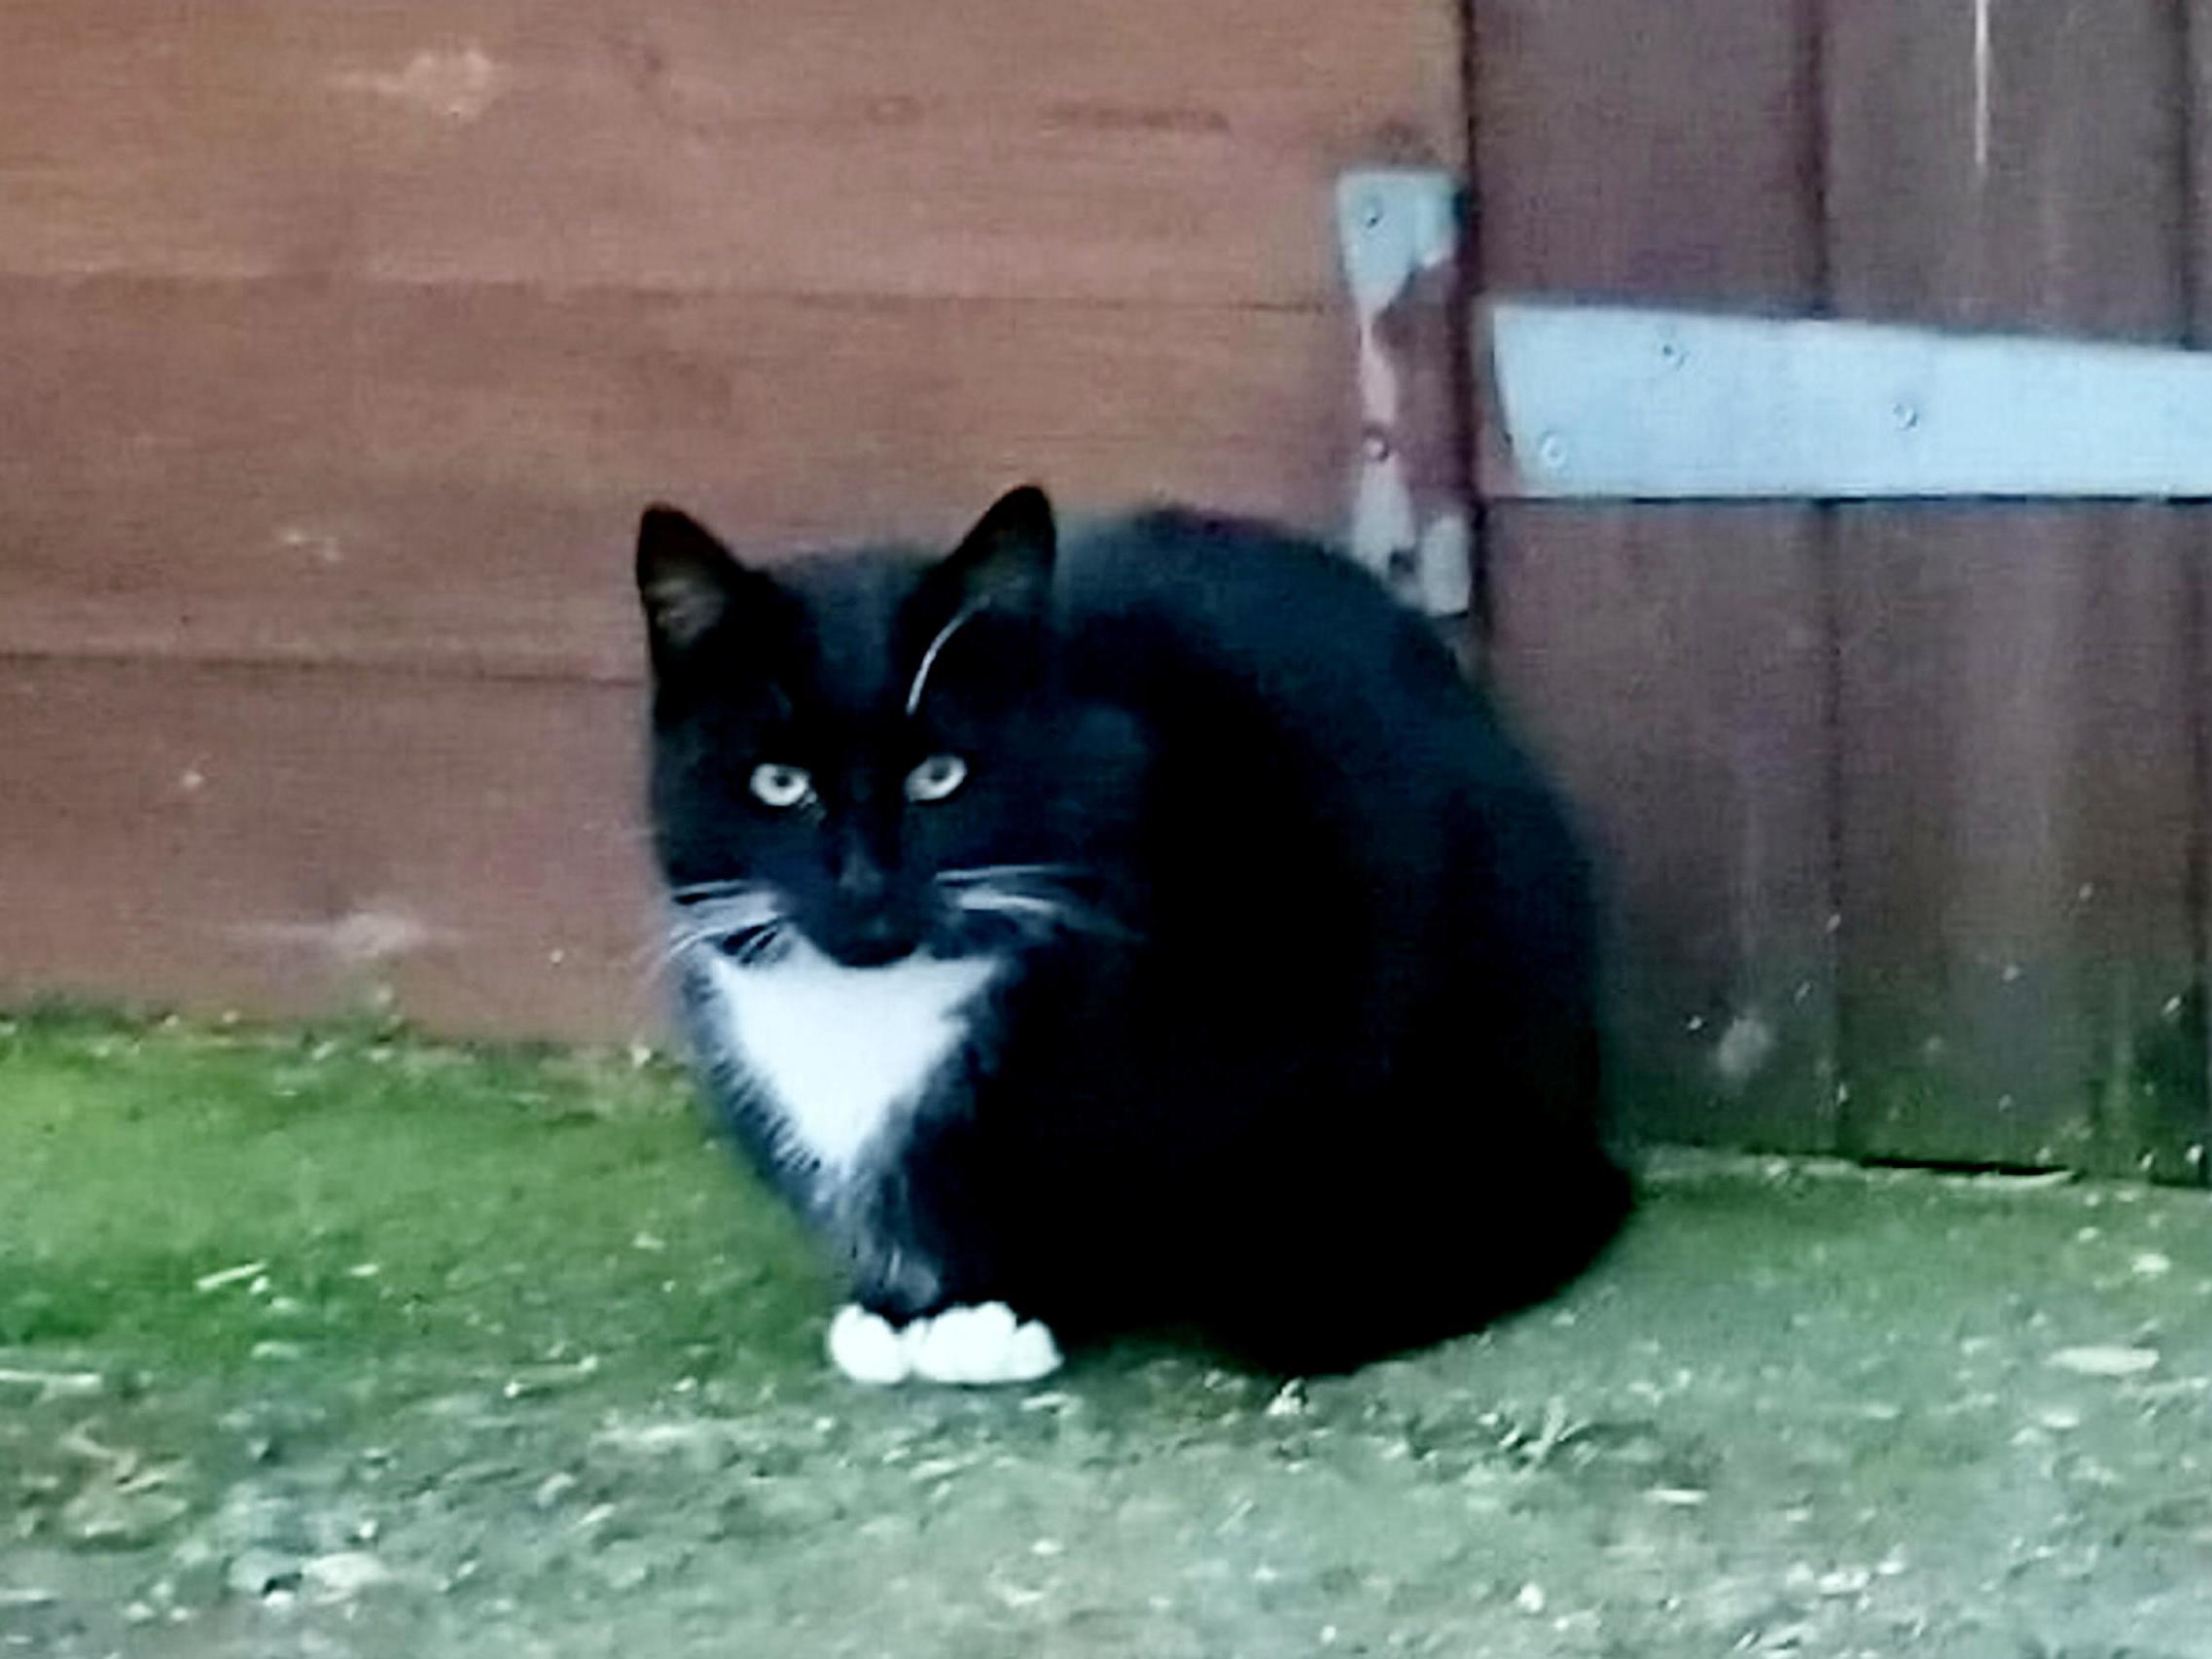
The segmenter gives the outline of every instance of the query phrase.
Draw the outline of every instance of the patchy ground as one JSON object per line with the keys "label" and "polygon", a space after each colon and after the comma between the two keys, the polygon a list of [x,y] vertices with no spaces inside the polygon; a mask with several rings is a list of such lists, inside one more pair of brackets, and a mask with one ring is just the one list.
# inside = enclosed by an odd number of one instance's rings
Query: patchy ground
{"label": "patchy ground", "polygon": [[676,1077],[622,1058],[476,1056],[360,1034],[281,1038],[43,1020],[0,1025],[0,1655],[299,1656],[1097,1656],[1869,1654],[1997,1659],[2212,1655],[2212,1202],[2202,1196],[1674,1158],[1659,1165],[1646,1217],[1608,1266],[1567,1301],[1482,1337],[1344,1380],[1284,1385],[1156,1350],[1092,1357],[1045,1386],[995,1394],[861,1391],[830,1375],[817,1351],[830,1297],[789,1226],[699,1136]]}

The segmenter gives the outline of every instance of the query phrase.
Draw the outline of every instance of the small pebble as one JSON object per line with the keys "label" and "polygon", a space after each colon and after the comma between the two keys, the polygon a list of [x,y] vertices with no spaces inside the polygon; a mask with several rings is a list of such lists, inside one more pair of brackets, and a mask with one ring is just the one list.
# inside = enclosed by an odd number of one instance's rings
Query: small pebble
{"label": "small pebble", "polygon": [[2139,1376],[2155,1368],[2159,1362],[2158,1353],[2149,1349],[2120,1346],[2086,1346],[2057,1351],[2049,1357],[2049,1364],[2082,1375],[2115,1378]]}

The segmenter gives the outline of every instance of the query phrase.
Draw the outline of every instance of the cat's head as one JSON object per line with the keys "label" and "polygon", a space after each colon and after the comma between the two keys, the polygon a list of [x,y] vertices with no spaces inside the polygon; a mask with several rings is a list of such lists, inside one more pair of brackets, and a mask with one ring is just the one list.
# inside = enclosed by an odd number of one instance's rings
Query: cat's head
{"label": "cat's head", "polygon": [[767,570],[748,565],[696,521],[668,507],[646,511],[636,559],[654,675],[652,805],[657,852],[678,913],[679,940],[712,945],[742,961],[768,956],[797,936],[849,968],[993,950],[1111,924],[1104,896],[1143,759],[1129,723],[1074,697],[1063,681],[1052,599],[1057,539],[1051,503],[1030,486],[1005,495],[950,554],[935,559],[909,549],[861,549],[796,557]]}

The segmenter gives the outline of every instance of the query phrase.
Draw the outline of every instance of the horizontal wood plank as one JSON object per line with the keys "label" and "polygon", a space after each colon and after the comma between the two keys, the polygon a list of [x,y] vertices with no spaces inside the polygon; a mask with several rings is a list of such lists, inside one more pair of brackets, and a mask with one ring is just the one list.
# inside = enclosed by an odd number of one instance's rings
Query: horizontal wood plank
{"label": "horizontal wood plank", "polygon": [[766,297],[121,279],[0,284],[0,652],[440,664],[607,678],[636,670],[627,558],[636,512],[652,497],[676,498],[759,550],[855,536],[950,537],[1005,484],[1036,477],[1077,512],[1167,495],[1334,528],[1346,498],[1356,448],[1349,318],[1311,311],[1005,301],[802,301]]}
{"label": "horizontal wood plank", "polygon": [[0,1000],[65,993],[265,1016],[325,1015],[386,1006],[444,1031],[626,1040],[656,1028],[646,947],[653,911],[637,811],[641,725],[634,688],[168,663],[15,663],[0,672]]}
{"label": "horizontal wood plank", "polygon": [[1456,8],[1437,0],[1319,9],[1290,0],[1124,0],[1112,6],[1036,5],[1033,0],[945,0],[921,9],[885,0],[759,6],[716,0],[391,0],[373,6],[233,0],[182,13],[168,0],[9,0],[0,61],[0,269],[15,272],[320,276],[806,293],[1314,301],[1338,286],[1327,184],[1344,166],[1409,158],[1458,162]]}

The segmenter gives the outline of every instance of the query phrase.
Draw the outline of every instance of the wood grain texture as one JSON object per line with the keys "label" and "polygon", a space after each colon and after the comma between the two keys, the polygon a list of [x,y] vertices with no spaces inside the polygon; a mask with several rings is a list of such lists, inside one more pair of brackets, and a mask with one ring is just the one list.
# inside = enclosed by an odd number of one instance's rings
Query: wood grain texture
{"label": "wood grain texture", "polygon": [[1636,508],[1513,505],[1493,511],[1490,551],[1497,606],[1490,658],[1506,695],[1580,806],[1612,890],[1615,1083],[1627,1125],[1649,1136],[1757,1147],[1824,1150],[1833,1145],[1827,648],[1820,548],[1809,514],[1796,508]]}
{"label": "wood grain texture", "polygon": [[638,510],[655,496],[680,500],[757,551],[858,536],[951,537],[1007,483],[1037,477],[1077,512],[1165,494],[1336,529],[1357,454],[1350,318],[1308,311],[998,301],[804,301],[760,297],[342,284],[0,279],[0,651],[430,664],[498,672],[627,676],[638,666],[627,555]]}
{"label": "wood grain texture", "polygon": [[445,1029],[624,1036],[644,1020],[632,961],[643,885],[629,817],[637,656],[628,543],[645,500],[680,499],[759,557],[856,536],[948,537],[1007,482],[1038,477],[1077,512],[1170,495],[1333,528],[1343,507],[1358,436],[1328,187],[1340,167],[1399,159],[1457,164],[1463,140],[1455,8],[1413,0],[1329,14],[1286,0],[1050,8],[1014,0],[747,6],[713,0],[470,0],[340,6],[253,0],[182,10],[164,0],[0,0],[0,996],[54,988],[270,1012],[321,1011],[379,993]]}
{"label": "wood grain texture", "polygon": [[[1628,1120],[1648,1133],[1813,1149],[1832,1143],[1830,915],[1823,588],[1814,511],[1538,507],[1504,503],[1490,507],[1483,552],[1494,668],[1594,827],[1618,902],[1615,1075]],[[1787,311],[1817,305],[1822,265],[1812,176],[1818,154],[1813,53],[1805,8],[1764,0],[1698,0],[1659,8],[1634,0],[1473,0],[1473,152],[1481,287]],[[1513,473],[1486,413],[1479,418],[1481,484],[1495,498],[1513,494]],[[1478,310],[1473,382],[1486,410],[1496,396]]]}
{"label": "wood grain texture", "polygon": [[646,950],[652,907],[637,816],[641,718],[634,688],[171,663],[13,663],[0,664],[0,1000],[66,992],[212,1012],[315,1016],[386,1006],[444,1031],[629,1040],[656,1027]]}
{"label": "wood grain texture", "polygon": [[[1847,1144],[1874,1155],[2129,1165],[2144,1158],[2169,1176],[2206,1126],[2194,868],[2202,820],[2194,778],[2199,712],[2194,627],[2203,575],[2168,510],[2010,510],[1851,509],[1839,528],[1842,1032]],[[1829,7],[1830,257],[1839,304],[1852,314],[2180,341],[2188,332],[2183,10],[2160,0],[2051,0],[1989,7],[1984,50],[1970,7],[1925,7],[1909,0],[1837,0]]]}
{"label": "wood grain texture", "polygon": [[[1835,305],[1842,314],[2011,329],[2026,327],[2158,340],[2176,338],[2186,308],[2182,185],[2187,154],[2187,62],[2174,0],[2030,0],[2026,3],[1930,6],[1922,0],[1829,0],[1825,8],[1830,253]],[[1986,18],[1986,51],[1977,46],[1977,12]]]}
{"label": "wood grain texture", "polygon": [[2184,79],[2180,94],[2187,102],[2184,194],[2182,204],[2184,287],[2190,321],[2189,341],[2201,348],[2212,338],[2212,120],[2199,115],[2212,95],[2212,0],[2181,0],[2177,22],[2184,50],[2177,53]]}
{"label": "wood grain texture", "polygon": [[1772,0],[1472,0],[1472,151],[1481,211],[1481,282],[1491,291],[1535,290],[1791,309],[1817,301],[1820,277],[1815,179],[1813,61],[1803,7]]}
{"label": "wood grain texture", "polygon": [[2187,1177],[2207,1131],[2192,857],[2198,804],[2191,732],[2197,693],[2193,589],[2204,547],[2168,509],[2021,509],[1917,512],[1850,509],[1840,517],[1841,942],[1845,1144],[1855,1152],[1943,1160],[2082,1165]]}
{"label": "wood grain texture", "polygon": [[373,6],[237,0],[182,11],[167,0],[8,0],[0,63],[0,268],[17,273],[346,277],[828,294],[1317,302],[1337,288],[1327,182],[1345,165],[1413,157],[1456,165],[1461,138],[1455,8],[1440,0],[1322,9],[1289,0],[1126,0],[1112,6],[1035,5],[1031,0],[846,0],[771,6],[713,0],[646,0],[612,8],[575,0],[392,0]]}

